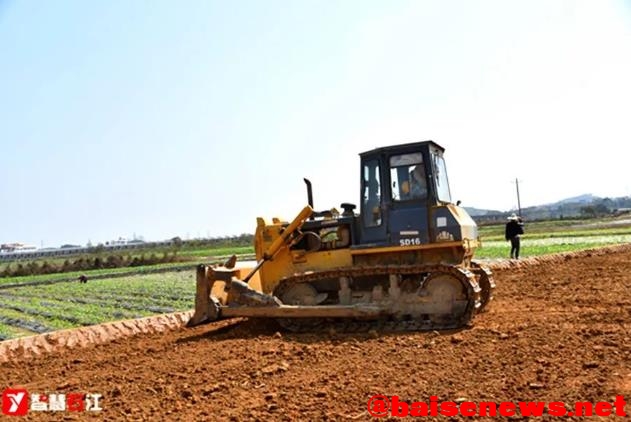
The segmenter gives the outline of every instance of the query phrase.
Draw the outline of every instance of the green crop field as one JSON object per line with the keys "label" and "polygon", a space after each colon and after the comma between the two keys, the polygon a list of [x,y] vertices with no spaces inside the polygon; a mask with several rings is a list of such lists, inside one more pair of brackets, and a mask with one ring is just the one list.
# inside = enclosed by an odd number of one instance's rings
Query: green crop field
{"label": "green crop field", "polygon": [[137,318],[152,315],[191,309],[194,303],[195,283],[194,271],[187,271],[133,276],[89,281],[88,283],[64,282],[46,285],[23,286],[0,290],[0,338],[9,338],[24,335],[47,332],[59,329],[96,324],[109,321]]}
{"label": "green crop field", "polygon": [[[584,220],[555,220],[525,223],[524,227],[525,233],[522,237],[520,257],[536,256],[553,253],[577,251],[598,247],[631,242],[631,220],[627,218],[614,219],[610,218]],[[504,239],[504,223],[479,227],[479,233],[482,240],[482,246],[476,253],[476,259],[484,259],[507,258],[510,251],[510,243]]]}
{"label": "green crop field", "polygon": [[[520,257],[523,258],[554,253],[577,251],[616,244],[631,243],[631,234],[629,235],[599,236],[586,236],[582,237],[574,236],[567,237],[537,238],[532,239],[525,237],[522,239]],[[510,243],[506,241],[497,241],[483,241],[482,246],[476,253],[476,259],[485,259],[508,258],[510,250]]]}
{"label": "green crop field", "polygon": [[[210,247],[188,248],[179,252],[184,256],[190,257],[190,261],[177,263],[43,275],[0,278],[0,340],[47,332],[60,329],[97,324],[104,322],[193,309],[194,304],[195,284],[195,264],[202,262],[215,262],[230,254],[238,254],[247,259],[252,259],[253,246]],[[574,220],[563,220],[526,223],[522,244],[522,258],[559,252],[574,251],[604,246],[631,242],[631,219]],[[504,223],[479,227],[482,246],[476,253],[476,260],[507,258],[510,247],[504,239]],[[87,274],[89,283],[77,283],[78,274]],[[157,273],[148,273],[151,271],[164,271]],[[36,282],[53,284],[32,284]]]}
{"label": "green crop field", "polygon": [[198,257],[207,258],[212,258],[228,256],[235,254],[237,255],[246,254],[254,254],[254,246],[231,246],[233,247],[209,248],[204,248],[196,249],[184,250],[179,254],[182,256]]}

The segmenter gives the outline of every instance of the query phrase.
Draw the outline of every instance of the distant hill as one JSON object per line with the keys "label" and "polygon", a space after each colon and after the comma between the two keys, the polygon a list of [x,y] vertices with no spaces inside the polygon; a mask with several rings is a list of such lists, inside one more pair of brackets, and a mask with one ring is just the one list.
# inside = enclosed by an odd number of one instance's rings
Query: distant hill
{"label": "distant hill", "polygon": [[[590,194],[585,194],[560,200],[554,203],[522,208],[522,218],[529,220],[560,219],[574,217],[586,217],[613,214],[621,210],[627,210],[631,208],[631,197],[603,198]],[[467,211],[477,222],[482,223],[503,220],[516,210],[503,211],[489,210],[465,207]]]}
{"label": "distant hill", "polygon": [[565,199],[556,202],[556,203],[550,205],[556,205],[556,206],[565,204],[570,203],[588,203],[601,199],[601,198],[596,196],[592,194],[585,194]]}

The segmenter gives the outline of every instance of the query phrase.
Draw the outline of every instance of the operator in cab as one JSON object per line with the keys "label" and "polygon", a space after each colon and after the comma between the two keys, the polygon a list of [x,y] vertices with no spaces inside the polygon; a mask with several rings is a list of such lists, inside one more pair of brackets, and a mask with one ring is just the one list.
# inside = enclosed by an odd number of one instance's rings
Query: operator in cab
{"label": "operator in cab", "polygon": [[410,199],[427,198],[427,183],[424,171],[424,168],[422,164],[418,164],[410,172]]}

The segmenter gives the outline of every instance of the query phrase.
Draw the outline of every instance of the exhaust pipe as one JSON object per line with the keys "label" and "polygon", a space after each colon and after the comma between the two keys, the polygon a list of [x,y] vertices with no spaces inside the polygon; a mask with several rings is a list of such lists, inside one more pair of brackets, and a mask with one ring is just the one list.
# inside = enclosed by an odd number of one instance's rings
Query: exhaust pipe
{"label": "exhaust pipe", "polygon": [[[309,179],[305,178],[303,178],[304,181],[307,187],[308,204],[312,209],[314,208],[313,201],[312,184]],[[314,220],[314,215],[312,214],[309,218],[310,220]]]}

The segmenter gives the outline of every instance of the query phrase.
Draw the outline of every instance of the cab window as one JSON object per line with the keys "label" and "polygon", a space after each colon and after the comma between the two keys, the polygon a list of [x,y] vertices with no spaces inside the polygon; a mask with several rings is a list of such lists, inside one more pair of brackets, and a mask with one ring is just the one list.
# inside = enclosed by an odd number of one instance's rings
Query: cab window
{"label": "cab window", "polygon": [[451,202],[450,190],[449,187],[445,162],[441,152],[437,151],[432,153],[432,158],[434,167],[436,186],[437,197],[439,201],[446,202]]}
{"label": "cab window", "polygon": [[426,173],[422,153],[418,152],[416,153],[404,154],[391,156],[389,162],[392,187],[391,192],[393,201],[403,201],[419,199],[426,199],[428,194]]}
{"label": "cab window", "polygon": [[372,160],[364,163],[362,176],[363,182],[362,198],[363,212],[362,211],[364,226],[371,227],[380,226],[382,222],[381,203],[380,167],[377,160]]}

